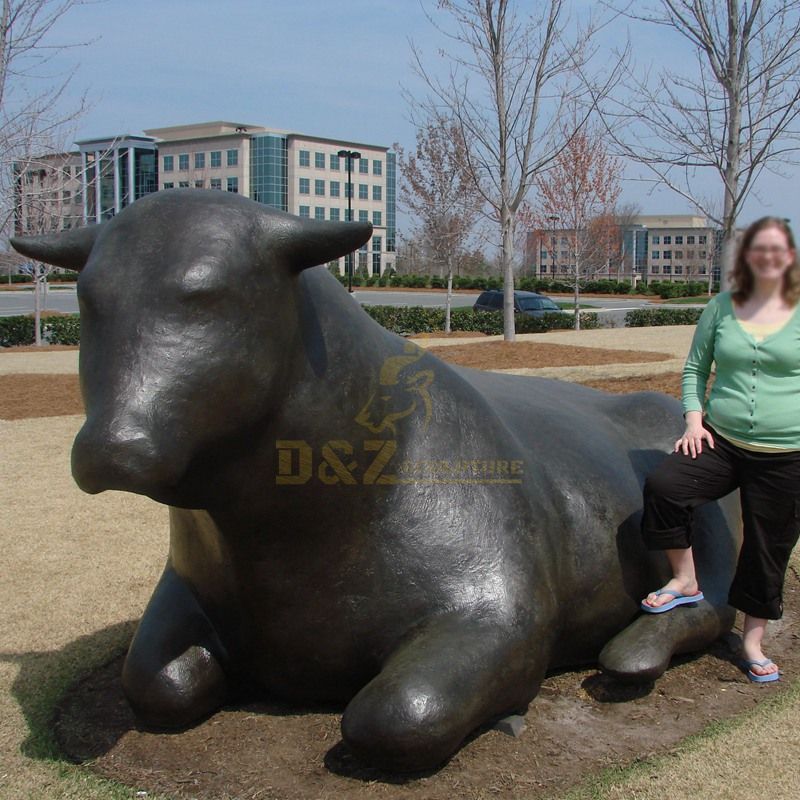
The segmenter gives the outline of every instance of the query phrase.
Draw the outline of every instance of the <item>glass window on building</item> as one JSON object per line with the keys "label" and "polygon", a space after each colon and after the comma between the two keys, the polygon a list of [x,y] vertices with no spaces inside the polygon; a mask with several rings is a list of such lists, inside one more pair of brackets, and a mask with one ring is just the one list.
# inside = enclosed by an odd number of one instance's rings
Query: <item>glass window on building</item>
{"label": "glass window on building", "polygon": [[325,154],[321,152],[315,152],[315,168],[320,169],[325,169]]}
{"label": "glass window on building", "polygon": [[373,226],[382,226],[382,212],[378,211],[374,211],[372,216],[372,220]]}
{"label": "glass window on building", "polygon": [[672,239],[671,235],[664,235],[663,238],[663,244],[670,244],[672,243],[671,239]]}
{"label": "glass window on building", "polygon": [[368,211],[366,210],[359,210],[359,222],[364,223],[368,222]]}
{"label": "glass window on building", "polygon": [[189,182],[187,181],[180,181],[178,185],[180,189],[181,188],[189,188]]}
{"label": "glass window on building", "polygon": [[340,167],[340,160],[338,155],[331,153],[329,157],[329,164],[330,170],[339,171]]}
{"label": "glass window on building", "polygon": [[336,222],[340,221],[340,210],[337,208],[331,208],[329,211],[329,217],[330,221],[334,221]]}
{"label": "glass window on building", "polygon": [[330,181],[330,197],[340,197],[340,181]]}
{"label": "glass window on building", "polygon": [[310,194],[310,179],[306,178],[299,178],[299,193],[306,195]]}
{"label": "glass window on building", "polygon": [[299,216],[305,218],[310,218],[310,207],[305,205],[299,205]]}
{"label": "glass window on building", "polygon": [[345,209],[345,221],[349,222],[353,220],[353,210],[351,209]]}
{"label": "glass window on building", "polygon": [[298,162],[300,167],[310,167],[310,151],[306,150],[299,150],[299,160]]}
{"label": "glass window on building", "polygon": [[382,201],[382,185],[373,185],[372,197],[373,201]]}
{"label": "glass window on building", "polygon": [[663,273],[666,274],[671,274],[671,265],[667,264],[666,264],[664,265],[663,266]]}
{"label": "glass window on building", "polygon": [[235,176],[227,178],[227,192],[238,193],[239,189],[238,177]]}
{"label": "glass window on building", "polygon": [[677,235],[676,234],[674,243],[677,245],[682,245],[683,243],[683,238],[685,238],[681,235]]}
{"label": "glass window on building", "polygon": [[353,184],[351,183],[345,183],[345,197],[348,198],[352,198],[353,194]]}
{"label": "glass window on building", "polygon": [[378,176],[382,176],[382,161],[376,158],[373,162],[373,175]]}
{"label": "glass window on building", "polygon": [[675,265],[674,270],[674,274],[679,275],[683,274],[683,266],[681,265]]}
{"label": "glass window on building", "polygon": [[71,191],[69,190],[62,190],[62,201],[65,203],[70,203],[71,201]]}
{"label": "glass window on building", "polygon": [[211,151],[210,156],[210,168],[220,168],[222,163],[221,160],[221,151]]}
{"label": "glass window on building", "polygon": [[315,179],[315,196],[325,196],[325,180]]}
{"label": "glass window on building", "polygon": [[652,244],[660,244],[660,236],[658,235],[652,235],[651,240]]}
{"label": "glass window on building", "polygon": [[210,188],[213,190],[222,190],[222,182],[220,178],[210,178]]}
{"label": "glass window on building", "polygon": [[672,258],[672,251],[670,250],[667,250],[663,251],[663,259],[667,260],[671,260]]}
{"label": "glass window on building", "polygon": [[660,258],[660,251],[656,250],[652,250],[654,251],[651,251],[652,255],[652,258],[656,260]]}
{"label": "glass window on building", "polygon": [[199,170],[205,168],[205,152],[196,152],[194,155],[194,165],[195,169]]}
{"label": "glass window on building", "polygon": [[366,158],[359,158],[359,174],[369,174],[369,160]]}
{"label": "glass window on building", "polygon": [[359,200],[368,200],[368,184],[359,184]]}
{"label": "glass window on building", "polygon": [[376,275],[380,275],[381,259],[382,237],[375,236],[372,240],[372,273]]}
{"label": "glass window on building", "polygon": [[179,167],[178,167],[180,171],[187,171],[189,168],[189,154],[179,154]]}
{"label": "glass window on building", "polygon": [[321,221],[325,219],[325,207],[315,207],[315,219]]}
{"label": "glass window on building", "polygon": [[198,189],[203,189],[205,188],[205,184],[204,180],[195,180],[194,183],[194,187]]}
{"label": "glass window on building", "polygon": [[227,166],[230,167],[234,166],[238,166],[238,149],[227,149]]}
{"label": "glass window on building", "polygon": [[174,169],[174,156],[168,155],[163,156],[163,172],[172,172]]}
{"label": "glass window on building", "polygon": [[683,251],[681,250],[676,250],[675,253],[675,258],[678,259],[683,259]]}
{"label": "glass window on building", "polygon": [[699,236],[698,237],[698,244],[706,244],[707,242],[707,236],[705,235],[701,235]]}
{"label": "glass window on building", "polygon": [[166,182],[162,185],[165,190],[174,188],[174,182]]}
{"label": "glass window on building", "polygon": [[690,245],[696,244],[695,243],[695,236],[689,234],[686,238],[686,243]]}
{"label": "glass window on building", "polygon": [[651,269],[651,273],[654,274],[659,274],[660,272],[660,266],[658,265],[653,265]]}

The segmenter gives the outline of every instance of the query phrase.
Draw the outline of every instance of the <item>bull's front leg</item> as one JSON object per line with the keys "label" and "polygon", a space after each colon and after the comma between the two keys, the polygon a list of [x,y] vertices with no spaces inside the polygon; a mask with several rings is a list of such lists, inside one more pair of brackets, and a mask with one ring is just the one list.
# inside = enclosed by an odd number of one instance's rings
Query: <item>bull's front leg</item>
{"label": "bull's front leg", "polygon": [[162,728],[179,728],[191,724],[219,708],[225,701],[228,693],[227,682],[221,665],[225,662],[224,650],[211,623],[188,586],[168,564],[147,607],[132,642],[123,668],[122,683],[126,695],[138,719],[145,725]]}
{"label": "bull's front leg", "polygon": [[604,672],[621,681],[631,683],[643,683],[654,681],[666,671],[672,656],[702,650],[731,628],[736,613],[730,606],[713,604],[705,600],[692,607],[685,606],[662,614],[643,614],[609,642],[599,656],[599,663]]}
{"label": "bull's front leg", "polygon": [[468,734],[482,724],[503,714],[523,709],[536,693],[546,670],[548,656],[541,641],[531,648],[531,633],[494,620],[481,621],[454,614],[430,621],[409,637],[389,657],[379,674],[356,695],[346,708],[342,721],[342,738],[359,758],[388,771],[420,771],[438,766],[453,754]]}

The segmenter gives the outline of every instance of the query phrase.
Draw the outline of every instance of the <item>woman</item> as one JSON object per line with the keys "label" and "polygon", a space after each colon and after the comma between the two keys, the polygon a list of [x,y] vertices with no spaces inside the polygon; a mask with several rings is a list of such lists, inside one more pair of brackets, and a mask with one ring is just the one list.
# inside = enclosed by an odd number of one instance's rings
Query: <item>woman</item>
{"label": "woman", "polygon": [[[701,316],[683,372],[683,402],[686,430],[674,445],[674,452],[649,476],[645,486],[642,531],[648,549],[666,551],[674,578],[642,601],[642,610],[656,614],[703,599],[697,579],[691,545],[691,509],[739,489],[743,516],[743,542],[728,602],[744,613],[743,652],[751,681],[766,682],[779,679],[779,667],[763,654],[762,641],[768,620],[782,617],[782,588],[789,557],[800,533],[800,313],[796,311],[800,292],[800,269],[791,232],[784,220],[768,217],[755,222],[743,235],[732,276],[734,291],[721,293],[711,300]],[[707,401],[703,402],[712,361],[716,363],[716,378]]]}

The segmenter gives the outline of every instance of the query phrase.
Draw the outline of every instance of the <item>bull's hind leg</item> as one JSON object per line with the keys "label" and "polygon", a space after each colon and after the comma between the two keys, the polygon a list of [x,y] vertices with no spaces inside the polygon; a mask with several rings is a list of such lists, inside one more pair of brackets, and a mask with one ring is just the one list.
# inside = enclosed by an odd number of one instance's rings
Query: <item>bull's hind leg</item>
{"label": "bull's hind leg", "polygon": [[606,645],[599,656],[599,663],[604,672],[621,681],[643,683],[655,680],[663,674],[673,656],[703,649],[732,627],[735,611],[728,606],[717,607],[705,600],[692,607],[683,606],[661,614],[645,614],[639,617]]}
{"label": "bull's hind leg", "polygon": [[125,661],[122,677],[123,689],[138,719],[145,725],[166,728],[179,728],[195,722],[220,707],[227,697],[227,682],[221,665],[224,652],[212,625],[189,588],[169,565],[157,586],[136,632]]}
{"label": "bull's hind leg", "polygon": [[543,650],[531,658],[527,634],[487,621],[475,621],[454,615],[433,620],[411,636],[389,657],[378,676],[360,691],[347,707],[342,720],[343,739],[358,757],[389,771],[420,771],[438,766],[454,753],[468,734],[483,723],[506,713],[523,709],[536,693],[545,671],[547,654]]}

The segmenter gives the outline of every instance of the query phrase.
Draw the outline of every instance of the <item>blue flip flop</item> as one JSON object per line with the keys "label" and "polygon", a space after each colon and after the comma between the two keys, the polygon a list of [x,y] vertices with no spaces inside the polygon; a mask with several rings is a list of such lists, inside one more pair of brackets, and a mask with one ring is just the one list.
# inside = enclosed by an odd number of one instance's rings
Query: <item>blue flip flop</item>
{"label": "blue flip flop", "polygon": [[701,590],[696,593],[691,595],[685,595],[675,590],[663,588],[654,593],[658,596],[665,595],[672,595],[674,599],[658,607],[651,607],[642,600],[641,607],[645,612],[654,614],[666,612],[678,606],[697,603],[705,598]]}
{"label": "blue flip flop", "polygon": [[747,675],[752,682],[763,683],[776,681],[780,679],[780,675],[779,671],[765,674],[757,674],[752,671],[752,666],[767,667],[775,663],[770,659],[766,658],[762,660],[744,660],[744,664],[748,667]]}

